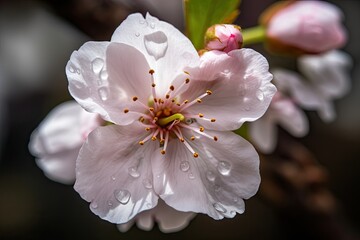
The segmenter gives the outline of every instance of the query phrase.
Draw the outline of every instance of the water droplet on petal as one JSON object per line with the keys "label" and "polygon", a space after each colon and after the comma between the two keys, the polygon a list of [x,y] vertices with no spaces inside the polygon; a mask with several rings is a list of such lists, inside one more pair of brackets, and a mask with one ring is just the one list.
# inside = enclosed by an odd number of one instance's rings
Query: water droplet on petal
{"label": "water droplet on petal", "polygon": [[220,161],[222,162],[219,162],[217,167],[219,172],[223,175],[227,175],[229,174],[231,169],[231,165],[230,163],[225,161]]}
{"label": "water droplet on petal", "polygon": [[91,202],[90,206],[93,210],[94,209],[98,208],[98,204],[95,202]]}
{"label": "water droplet on petal", "polygon": [[130,167],[128,170],[129,175],[135,178],[137,178],[141,175],[140,174],[137,170],[137,167]]}
{"label": "water droplet on petal", "polygon": [[155,23],[150,23],[150,26],[153,30],[155,27]]}
{"label": "water droplet on petal", "polygon": [[181,171],[185,172],[189,170],[190,169],[190,165],[188,161],[183,161],[180,163],[180,167]]}
{"label": "water droplet on petal", "polygon": [[214,203],[213,206],[218,212],[222,213],[226,213],[227,211],[224,206],[219,203]]}
{"label": "water droplet on petal", "polygon": [[256,94],[257,99],[261,101],[265,100],[264,99],[264,94],[260,89]]}
{"label": "water droplet on petal", "polygon": [[129,191],[127,190],[115,190],[114,193],[115,198],[122,204],[127,204],[129,202],[131,195]]}
{"label": "water droplet on petal", "polygon": [[152,181],[149,179],[144,179],[143,182],[144,187],[147,189],[152,189],[153,185],[152,186]]}
{"label": "water droplet on petal", "polygon": [[137,37],[141,36],[140,35],[140,33],[136,32],[135,35]]}
{"label": "water droplet on petal", "polygon": [[69,71],[72,73],[76,72],[75,71],[75,69],[71,66],[69,66]]}
{"label": "water droplet on petal", "polygon": [[91,65],[92,69],[95,74],[99,74],[102,69],[104,65],[104,60],[100,58],[96,58],[92,61]]}
{"label": "water droplet on petal", "polygon": [[98,89],[98,91],[100,98],[102,101],[106,101],[108,98],[108,91],[106,87],[102,87]]}
{"label": "water droplet on petal", "polygon": [[147,52],[157,60],[165,56],[168,46],[168,39],[166,35],[161,31],[158,31],[144,36],[144,41],[145,47]]}
{"label": "water droplet on petal", "polygon": [[111,176],[111,180],[114,181],[116,180],[116,177],[115,176]]}
{"label": "water droplet on petal", "polygon": [[206,174],[207,179],[212,182],[213,181],[215,180],[216,176],[215,175],[212,171],[208,171]]}
{"label": "water droplet on petal", "polygon": [[195,180],[195,176],[191,171],[188,175],[189,179],[193,180],[194,178]]}
{"label": "water droplet on petal", "polygon": [[106,70],[102,70],[100,74],[100,80],[104,82],[106,82],[108,78],[108,72]]}

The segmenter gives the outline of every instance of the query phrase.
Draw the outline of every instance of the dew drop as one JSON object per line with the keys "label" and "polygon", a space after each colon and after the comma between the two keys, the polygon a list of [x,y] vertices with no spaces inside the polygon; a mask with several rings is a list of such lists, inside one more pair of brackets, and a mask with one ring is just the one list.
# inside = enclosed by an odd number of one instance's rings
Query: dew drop
{"label": "dew drop", "polygon": [[104,60],[100,58],[95,58],[91,63],[91,65],[92,69],[95,74],[99,74],[102,69],[104,65]]}
{"label": "dew drop", "polygon": [[115,190],[114,193],[115,198],[122,204],[127,204],[129,202],[131,195],[129,191],[127,190]]}
{"label": "dew drop", "polygon": [[258,91],[256,94],[257,99],[261,101],[265,100],[264,99],[264,93],[262,91]]}
{"label": "dew drop", "polygon": [[72,73],[76,72],[75,71],[75,69],[71,66],[69,66],[69,71]]}
{"label": "dew drop", "polygon": [[100,74],[100,79],[104,82],[106,82],[108,78],[108,72],[106,70],[102,70]]}
{"label": "dew drop", "polygon": [[140,173],[138,172],[136,167],[130,167],[128,170],[129,175],[135,178],[138,178],[140,175]]}
{"label": "dew drop", "polygon": [[161,31],[158,31],[144,36],[144,41],[145,47],[147,52],[157,60],[165,56],[168,46],[168,39],[166,35]]}
{"label": "dew drop", "polygon": [[144,187],[147,189],[152,189],[153,185],[152,186],[152,181],[149,179],[144,179],[142,183],[143,183]]}
{"label": "dew drop", "polygon": [[188,175],[189,179],[193,180],[194,178],[195,180],[195,176],[191,171]]}
{"label": "dew drop", "polygon": [[116,180],[116,177],[115,176],[111,176],[111,180],[114,181]]}
{"label": "dew drop", "polygon": [[102,87],[98,89],[98,93],[102,101],[106,101],[108,98],[108,92],[106,87]]}
{"label": "dew drop", "polygon": [[190,165],[188,161],[183,161],[180,163],[180,167],[181,171],[186,172],[190,169]]}
{"label": "dew drop", "polygon": [[141,36],[140,35],[140,33],[136,32],[135,35],[137,37]]}
{"label": "dew drop", "polygon": [[207,179],[212,182],[214,181],[216,176],[215,175],[212,171],[208,171],[206,174]]}
{"label": "dew drop", "polygon": [[219,172],[223,175],[229,175],[231,169],[231,165],[230,163],[225,161],[221,161],[221,163],[220,161],[217,167]]}
{"label": "dew drop", "polygon": [[218,212],[222,213],[226,213],[227,210],[224,208],[224,206],[219,203],[214,203],[213,206]]}
{"label": "dew drop", "polygon": [[91,202],[90,207],[93,209],[97,209],[98,208],[98,204],[95,202]]}

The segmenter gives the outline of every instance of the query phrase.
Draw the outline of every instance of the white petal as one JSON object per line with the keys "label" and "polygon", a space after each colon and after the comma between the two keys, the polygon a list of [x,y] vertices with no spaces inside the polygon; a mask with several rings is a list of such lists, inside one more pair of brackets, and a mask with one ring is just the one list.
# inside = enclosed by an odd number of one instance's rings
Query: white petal
{"label": "white petal", "polygon": [[268,107],[272,98],[276,91],[275,86],[271,83],[272,77],[268,70],[268,62],[262,55],[251,49],[232,50],[229,54],[216,51],[207,52],[203,55],[201,65],[199,69],[193,69],[194,73],[192,76],[189,88],[182,96],[185,99],[194,100],[208,89],[212,91],[211,95],[204,98],[201,104],[196,104],[190,107],[187,111],[193,114],[203,113],[206,118],[215,118],[216,122],[203,121],[200,119],[199,121],[205,128],[219,130],[234,130],[239,128],[244,121],[254,121],[263,115]]}
{"label": "white petal", "polygon": [[[178,140],[170,141],[165,155],[157,154],[152,160],[152,164],[154,175],[154,182],[155,190],[168,205],[180,211],[190,211],[194,212],[205,213],[215,219],[221,219],[224,217],[234,217],[236,212],[241,213],[244,211],[244,204],[243,199],[248,199],[256,193],[260,182],[259,167],[259,159],[255,150],[252,145],[234,133],[228,132],[222,132],[208,131],[207,133],[211,135],[217,135],[219,139],[217,142],[211,139],[200,137],[191,143],[195,151],[199,152],[199,158],[194,158],[192,153]],[[185,136],[190,135],[184,131]],[[190,141],[186,136],[186,141]]]}
{"label": "white petal", "polygon": [[85,111],[74,101],[70,101],[62,104],[53,109],[34,132],[32,133],[29,145],[30,152],[36,157],[36,161],[38,165],[50,179],[63,183],[72,183],[75,179],[75,162],[80,148],[87,136],[87,134],[102,123],[95,114],[91,114]]}
{"label": "white petal", "polygon": [[273,118],[270,116],[268,112],[266,114],[256,121],[249,124],[249,132],[250,138],[251,140],[258,149],[263,153],[268,154],[274,151],[277,144],[277,128]]}
{"label": "white petal", "polygon": [[350,89],[350,84],[351,82],[349,74],[349,69],[352,64],[352,61],[349,55],[344,52],[334,50],[320,55],[305,55],[298,58],[298,66],[300,70],[312,83],[322,94],[328,98],[339,98],[344,96]]}
{"label": "white petal", "polygon": [[131,100],[135,96],[147,103],[151,90],[151,84],[149,72],[150,68],[142,54],[134,48],[125,44],[101,42],[87,42],[77,51],[72,54],[70,60],[67,65],[66,70],[69,82],[69,91],[78,103],[88,111],[97,113],[107,120],[122,125],[129,124],[138,118],[131,113],[125,114],[123,109],[127,108],[135,111],[139,111],[139,105]]}
{"label": "white petal", "polygon": [[185,37],[181,32],[171,25],[147,14],[145,19],[141,14],[137,13],[128,16],[116,30],[113,35],[111,41],[124,43],[132,46],[136,48],[144,54],[151,68],[155,70],[155,82],[157,85],[157,89],[161,95],[164,95],[167,89],[175,77],[184,71],[186,66],[193,67],[197,65],[199,61],[199,57],[197,52],[188,38]]}
{"label": "white petal", "polygon": [[134,123],[127,126],[120,126],[114,125],[98,128],[91,133],[80,151],[76,167],[76,182],[74,187],[85,200],[91,202],[90,207],[93,212],[102,218],[113,223],[123,223],[127,222],[139,213],[145,210],[153,208],[157,203],[157,197],[152,188],[152,177],[150,158],[157,144],[150,142],[141,147],[138,143],[147,133],[139,123]]}
{"label": "white petal", "polygon": [[277,69],[273,71],[274,77],[274,81],[278,87],[280,89],[285,92],[289,91],[291,96],[300,107],[306,110],[313,110],[318,111],[319,115],[322,119],[322,120],[327,122],[332,121],[335,117],[335,113],[333,105],[330,99],[325,96],[310,84],[304,80],[296,73],[288,70],[282,69]]}

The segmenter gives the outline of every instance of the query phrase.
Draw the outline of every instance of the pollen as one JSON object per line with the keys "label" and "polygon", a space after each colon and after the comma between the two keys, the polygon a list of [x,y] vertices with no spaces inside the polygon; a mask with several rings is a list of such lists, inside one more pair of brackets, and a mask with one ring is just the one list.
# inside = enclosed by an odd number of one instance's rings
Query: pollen
{"label": "pollen", "polygon": [[168,99],[170,98],[170,95],[168,94],[167,93],[165,97],[167,98],[165,99]]}
{"label": "pollen", "polygon": [[153,75],[155,71],[152,69],[150,69],[149,72],[149,74]]}
{"label": "pollen", "polygon": [[124,108],[124,113],[128,113],[129,111],[130,110],[126,108],[125,110]]}
{"label": "pollen", "polygon": [[166,153],[165,150],[161,150],[161,152],[160,150],[161,154],[165,155],[164,154]]}
{"label": "pollen", "polygon": [[195,139],[195,137],[193,135],[190,139],[192,140],[190,141],[194,141]]}
{"label": "pollen", "polygon": [[143,141],[139,141],[140,146],[141,145],[144,145],[144,142]]}
{"label": "pollen", "polygon": [[156,87],[156,84],[154,83],[152,83],[152,87]]}
{"label": "pollen", "polygon": [[188,71],[184,71],[185,74],[190,75]]}
{"label": "pollen", "polygon": [[215,136],[213,137],[214,141],[217,141],[218,140],[217,136]]}
{"label": "pollen", "polygon": [[151,139],[153,141],[154,141],[158,138],[156,136],[152,136]]}
{"label": "pollen", "polygon": [[182,138],[178,139],[182,142],[186,141]]}
{"label": "pollen", "polygon": [[197,115],[201,118],[205,116],[201,113],[200,113]]}
{"label": "pollen", "polygon": [[214,122],[217,120],[214,118],[213,118],[209,121]]}
{"label": "pollen", "polygon": [[211,90],[207,90],[206,92],[209,96],[210,94],[211,96],[212,92]]}
{"label": "pollen", "polygon": [[146,131],[150,131],[150,128],[148,127],[145,128]]}
{"label": "pollen", "polygon": [[202,101],[199,97],[196,101],[199,103],[203,102]]}
{"label": "pollen", "polygon": [[193,155],[194,158],[196,158],[200,155],[196,152],[194,152]]}
{"label": "pollen", "polygon": [[159,140],[160,144],[163,144],[165,141],[165,139],[161,139]]}
{"label": "pollen", "polygon": [[169,87],[171,91],[174,91],[175,87],[172,85]]}
{"label": "pollen", "polygon": [[132,99],[133,101],[137,101],[138,99],[138,97],[134,96]]}
{"label": "pollen", "polygon": [[144,117],[140,117],[139,120],[140,122],[144,122],[145,120],[145,118]]}
{"label": "pollen", "polygon": [[149,111],[153,112],[155,110],[153,109],[155,108],[151,107],[150,106]]}
{"label": "pollen", "polygon": [[200,127],[199,131],[200,129],[200,132],[204,132],[204,127]]}
{"label": "pollen", "polygon": [[186,100],[185,99],[184,104],[186,104],[190,101],[188,100]]}

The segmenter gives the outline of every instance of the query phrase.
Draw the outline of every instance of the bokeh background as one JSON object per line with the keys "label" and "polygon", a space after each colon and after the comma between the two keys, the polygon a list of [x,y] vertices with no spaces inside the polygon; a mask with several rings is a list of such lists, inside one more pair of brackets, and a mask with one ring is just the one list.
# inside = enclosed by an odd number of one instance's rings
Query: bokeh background
{"label": "bokeh background", "polygon": [[[128,14],[134,12],[150,13],[173,24],[180,29],[184,29],[181,0],[42,0],[0,0],[0,239],[74,239],[79,237],[89,239],[281,239],[359,239],[360,225],[360,173],[360,112],[358,104],[360,103],[360,32],[358,23],[360,22],[360,1],[354,0],[329,1],[342,8],[345,15],[345,24],[349,32],[349,41],[344,49],[355,61],[351,72],[353,88],[347,96],[336,102],[338,117],[333,123],[324,124],[315,113],[309,112],[311,132],[304,138],[297,141],[311,151],[328,176],[325,187],[336,202],[336,211],[319,224],[313,224],[313,215],[296,211],[296,204],[290,213],[273,201],[259,194],[247,201],[245,213],[234,218],[217,221],[203,215],[198,215],[187,228],[177,233],[167,234],[161,233],[156,226],[148,233],[133,227],[126,233],[120,233],[115,225],[100,219],[90,211],[88,205],[73,189],[71,185],[63,185],[52,181],[45,177],[28,151],[28,145],[30,134],[53,107],[71,98],[67,90],[65,67],[72,51],[76,50],[85,42],[91,40],[109,40],[113,31]],[[258,16],[274,0],[243,0],[241,4],[241,13],[236,22],[244,28],[256,25]],[[292,66],[288,59],[276,58],[268,55],[271,66],[285,63]],[[262,46],[255,46],[256,50],[263,51]]]}

